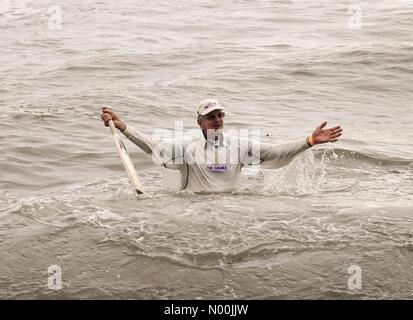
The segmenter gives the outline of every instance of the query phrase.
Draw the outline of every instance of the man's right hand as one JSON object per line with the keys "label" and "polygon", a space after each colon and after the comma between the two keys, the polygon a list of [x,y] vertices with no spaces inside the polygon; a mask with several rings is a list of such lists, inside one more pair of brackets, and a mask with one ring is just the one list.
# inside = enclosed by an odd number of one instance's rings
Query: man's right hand
{"label": "man's right hand", "polygon": [[105,126],[109,126],[109,121],[112,120],[116,128],[123,132],[124,132],[126,128],[126,124],[109,108],[107,107],[103,107],[102,110],[101,115],[101,119],[104,121],[105,125]]}

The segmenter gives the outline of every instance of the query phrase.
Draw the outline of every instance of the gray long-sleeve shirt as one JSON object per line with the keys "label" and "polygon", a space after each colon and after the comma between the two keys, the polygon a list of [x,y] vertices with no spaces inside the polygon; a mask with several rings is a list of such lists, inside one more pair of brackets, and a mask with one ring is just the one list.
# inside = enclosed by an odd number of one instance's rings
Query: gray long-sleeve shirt
{"label": "gray long-sleeve shirt", "polygon": [[294,142],[277,145],[266,144],[249,139],[224,135],[216,141],[207,140],[204,135],[183,139],[179,141],[165,140],[159,141],[127,126],[123,134],[146,153],[151,154],[154,162],[162,165],[166,168],[179,170],[181,181],[181,189],[196,192],[211,192],[232,191],[236,189],[237,178],[244,165],[265,163],[266,168],[278,168],[288,164],[300,153],[310,148],[305,139]]}

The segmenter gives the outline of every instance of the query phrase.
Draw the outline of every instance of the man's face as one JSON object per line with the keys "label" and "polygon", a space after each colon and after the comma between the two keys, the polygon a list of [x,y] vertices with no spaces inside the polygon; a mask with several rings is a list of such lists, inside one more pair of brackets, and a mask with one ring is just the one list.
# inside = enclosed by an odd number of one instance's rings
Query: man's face
{"label": "man's face", "polygon": [[225,114],[224,111],[220,110],[215,110],[211,112],[204,116],[202,116],[198,119],[198,123],[202,130],[219,130],[223,129],[224,125],[224,118]]}

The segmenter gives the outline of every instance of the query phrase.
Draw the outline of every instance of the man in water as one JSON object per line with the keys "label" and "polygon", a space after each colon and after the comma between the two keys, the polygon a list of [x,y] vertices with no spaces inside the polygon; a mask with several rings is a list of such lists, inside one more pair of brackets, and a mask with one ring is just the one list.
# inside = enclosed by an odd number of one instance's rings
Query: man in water
{"label": "man in water", "polygon": [[277,168],[287,165],[299,154],[317,144],[336,142],[341,135],[342,129],[338,126],[331,128],[325,128],[327,121],[320,124],[311,135],[297,141],[278,145],[265,144],[253,140],[234,138],[223,134],[225,110],[216,99],[204,99],[199,105],[197,111],[197,122],[202,132],[199,137],[180,141],[159,141],[129,127],[111,109],[106,107],[102,108],[101,118],[107,127],[112,119],[115,127],[121,131],[128,139],[142,149],[145,153],[153,155],[153,159],[160,163],[166,168],[179,170],[181,179],[181,190],[187,190],[195,192],[218,192],[235,190],[237,179],[242,168],[246,165],[266,163],[266,167]]}

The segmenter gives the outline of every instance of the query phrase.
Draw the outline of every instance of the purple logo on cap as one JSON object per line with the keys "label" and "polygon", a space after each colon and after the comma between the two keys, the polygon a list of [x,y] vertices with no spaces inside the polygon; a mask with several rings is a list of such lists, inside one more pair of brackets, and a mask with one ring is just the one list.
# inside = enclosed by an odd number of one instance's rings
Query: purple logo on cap
{"label": "purple logo on cap", "polygon": [[217,103],[211,102],[210,102],[204,106],[204,109],[207,109],[212,106],[216,104]]}

